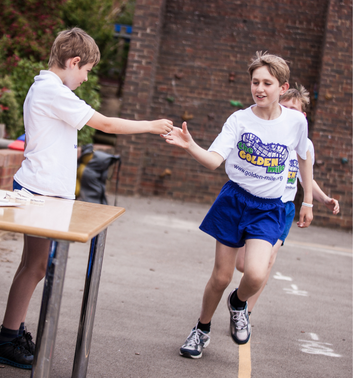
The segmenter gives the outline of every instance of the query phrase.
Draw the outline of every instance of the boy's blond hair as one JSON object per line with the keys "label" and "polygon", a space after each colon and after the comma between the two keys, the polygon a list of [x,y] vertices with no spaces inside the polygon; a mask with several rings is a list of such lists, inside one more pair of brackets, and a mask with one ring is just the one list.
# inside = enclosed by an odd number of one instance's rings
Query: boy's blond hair
{"label": "boy's blond hair", "polygon": [[49,68],[56,66],[62,69],[66,68],[65,64],[68,59],[76,57],[80,57],[79,68],[89,63],[93,63],[94,66],[97,65],[100,59],[100,52],[98,47],[93,38],[80,28],[75,27],[67,30],[61,31],[56,38],[52,46],[48,64]]}
{"label": "boy's blond hair", "polygon": [[305,112],[310,102],[310,96],[309,92],[303,85],[295,83],[295,87],[288,90],[281,96],[280,97],[280,101],[289,101],[293,99],[300,102],[301,104],[302,112]]}
{"label": "boy's blond hair", "polygon": [[275,77],[278,81],[280,85],[282,85],[289,81],[290,74],[290,70],[286,61],[282,58],[278,56],[270,54],[266,52],[262,53],[262,51],[257,51],[256,54],[248,68],[248,71],[252,80],[253,73],[256,69],[265,66],[267,67],[271,75]]}

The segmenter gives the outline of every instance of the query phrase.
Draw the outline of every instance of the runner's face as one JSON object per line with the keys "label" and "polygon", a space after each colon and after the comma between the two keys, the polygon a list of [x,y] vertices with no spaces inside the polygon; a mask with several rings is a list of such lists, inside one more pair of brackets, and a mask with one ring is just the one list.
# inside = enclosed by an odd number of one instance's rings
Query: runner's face
{"label": "runner's face", "polygon": [[284,100],[280,101],[280,104],[285,107],[291,109],[296,110],[303,113],[301,104],[299,100],[295,99],[291,99],[289,100]]}
{"label": "runner's face", "polygon": [[253,73],[251,83],[251,90],[252,96],[257,106],[262,107],[268,107],[278,102],[280,95],[284,93],[285,89],[280,85],[278,80],[273,76],[270,73],[266,66],[263,66],[256,69]]}

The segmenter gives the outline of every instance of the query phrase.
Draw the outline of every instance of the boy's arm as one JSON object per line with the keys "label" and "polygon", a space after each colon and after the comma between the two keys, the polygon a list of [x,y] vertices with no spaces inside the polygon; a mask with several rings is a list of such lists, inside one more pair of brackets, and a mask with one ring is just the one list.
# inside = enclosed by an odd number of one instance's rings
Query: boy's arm
{"label": "boy's arm", "polygon": [[304,160],[298,155],[299,168],[302,180],[302,185],[304,193],[304,197],[303,201],[304,205],[302,204],[299,215],[299,222],[296,223],[299,227],[304,228],[309,226],[313,218],[313,214],[311,205],[313,201],[312,186],[313,179],[312,176],[312,162],[311,155],[309,151],[307,151],[306,158],[308,159]]}
{"label": "boy's arm", "polygon": [[332,211],[333,214],[338,214],[340,209],[339,208],[339,204],[337,200],[333,198],[328,197],[321,189],[315,180],[313,180],[312,188],[313,190],[313,198],[319,202],[325,205],[328,209]]}
{"label": "boy's arm", "polygon": [[215,152],[211,152],[204,149],[195,143],[188,131],[186,122],[183,122],[182,129],[174,127],[171,133],[163,136],[169,144],[175,145],[184,149],[196,160],[205,167],[209,169],[214,170],[220,166],[224,160],[222,156]]}
{"label": "boy's arm", "polygon": [[165,134],[171,131],[173,127],[172,121],[164,119],[157,120],[151,121],[144,121],[128,120],[120,118],[111,117],[107,117],[103,115],[96,111],[91,118],[87,123],[87,125],[98,130],[102,131],[106,133],[117,134],[135,134],[144,133],[161,134]]}

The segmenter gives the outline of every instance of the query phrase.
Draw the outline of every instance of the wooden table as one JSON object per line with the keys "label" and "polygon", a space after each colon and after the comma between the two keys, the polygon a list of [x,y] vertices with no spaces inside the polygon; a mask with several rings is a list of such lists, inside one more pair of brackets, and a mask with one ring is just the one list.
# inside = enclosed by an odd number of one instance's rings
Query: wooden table
{"label": "wooden table", "polygon": [[31,378],[46,378],[50,375],[61,302],[69,247],[69,242],[84,242],[91,241],[80,317],[72,375],[73,378],[86,377],[97,300],[107,229],[111,223],[124,213],[125,209],[118,207],[41,196],[45,201],[44,205],[29,204],[18,207],[0,207],[0,230],[15,232],[51,239],[49,255],[37,331],[35,356],[34,357]]}

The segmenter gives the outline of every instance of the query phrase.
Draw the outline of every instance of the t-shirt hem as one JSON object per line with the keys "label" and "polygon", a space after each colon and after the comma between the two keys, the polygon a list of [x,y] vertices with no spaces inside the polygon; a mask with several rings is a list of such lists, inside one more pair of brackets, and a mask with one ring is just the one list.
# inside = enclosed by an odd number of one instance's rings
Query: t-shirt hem
{"label": "t-shirt hem", "polygon": [[14,176],[14,180],[16,180],[20,185],[29,190],[37,193],[44,196],[55,197],[63,198],[64,199],[75,200],[75,195],[69,194],[71,195],[65,194],[67,195],[56,193],[50,193],[37,188],[31,185],[29,185],[25,183],[16,176],[16,173]]}

